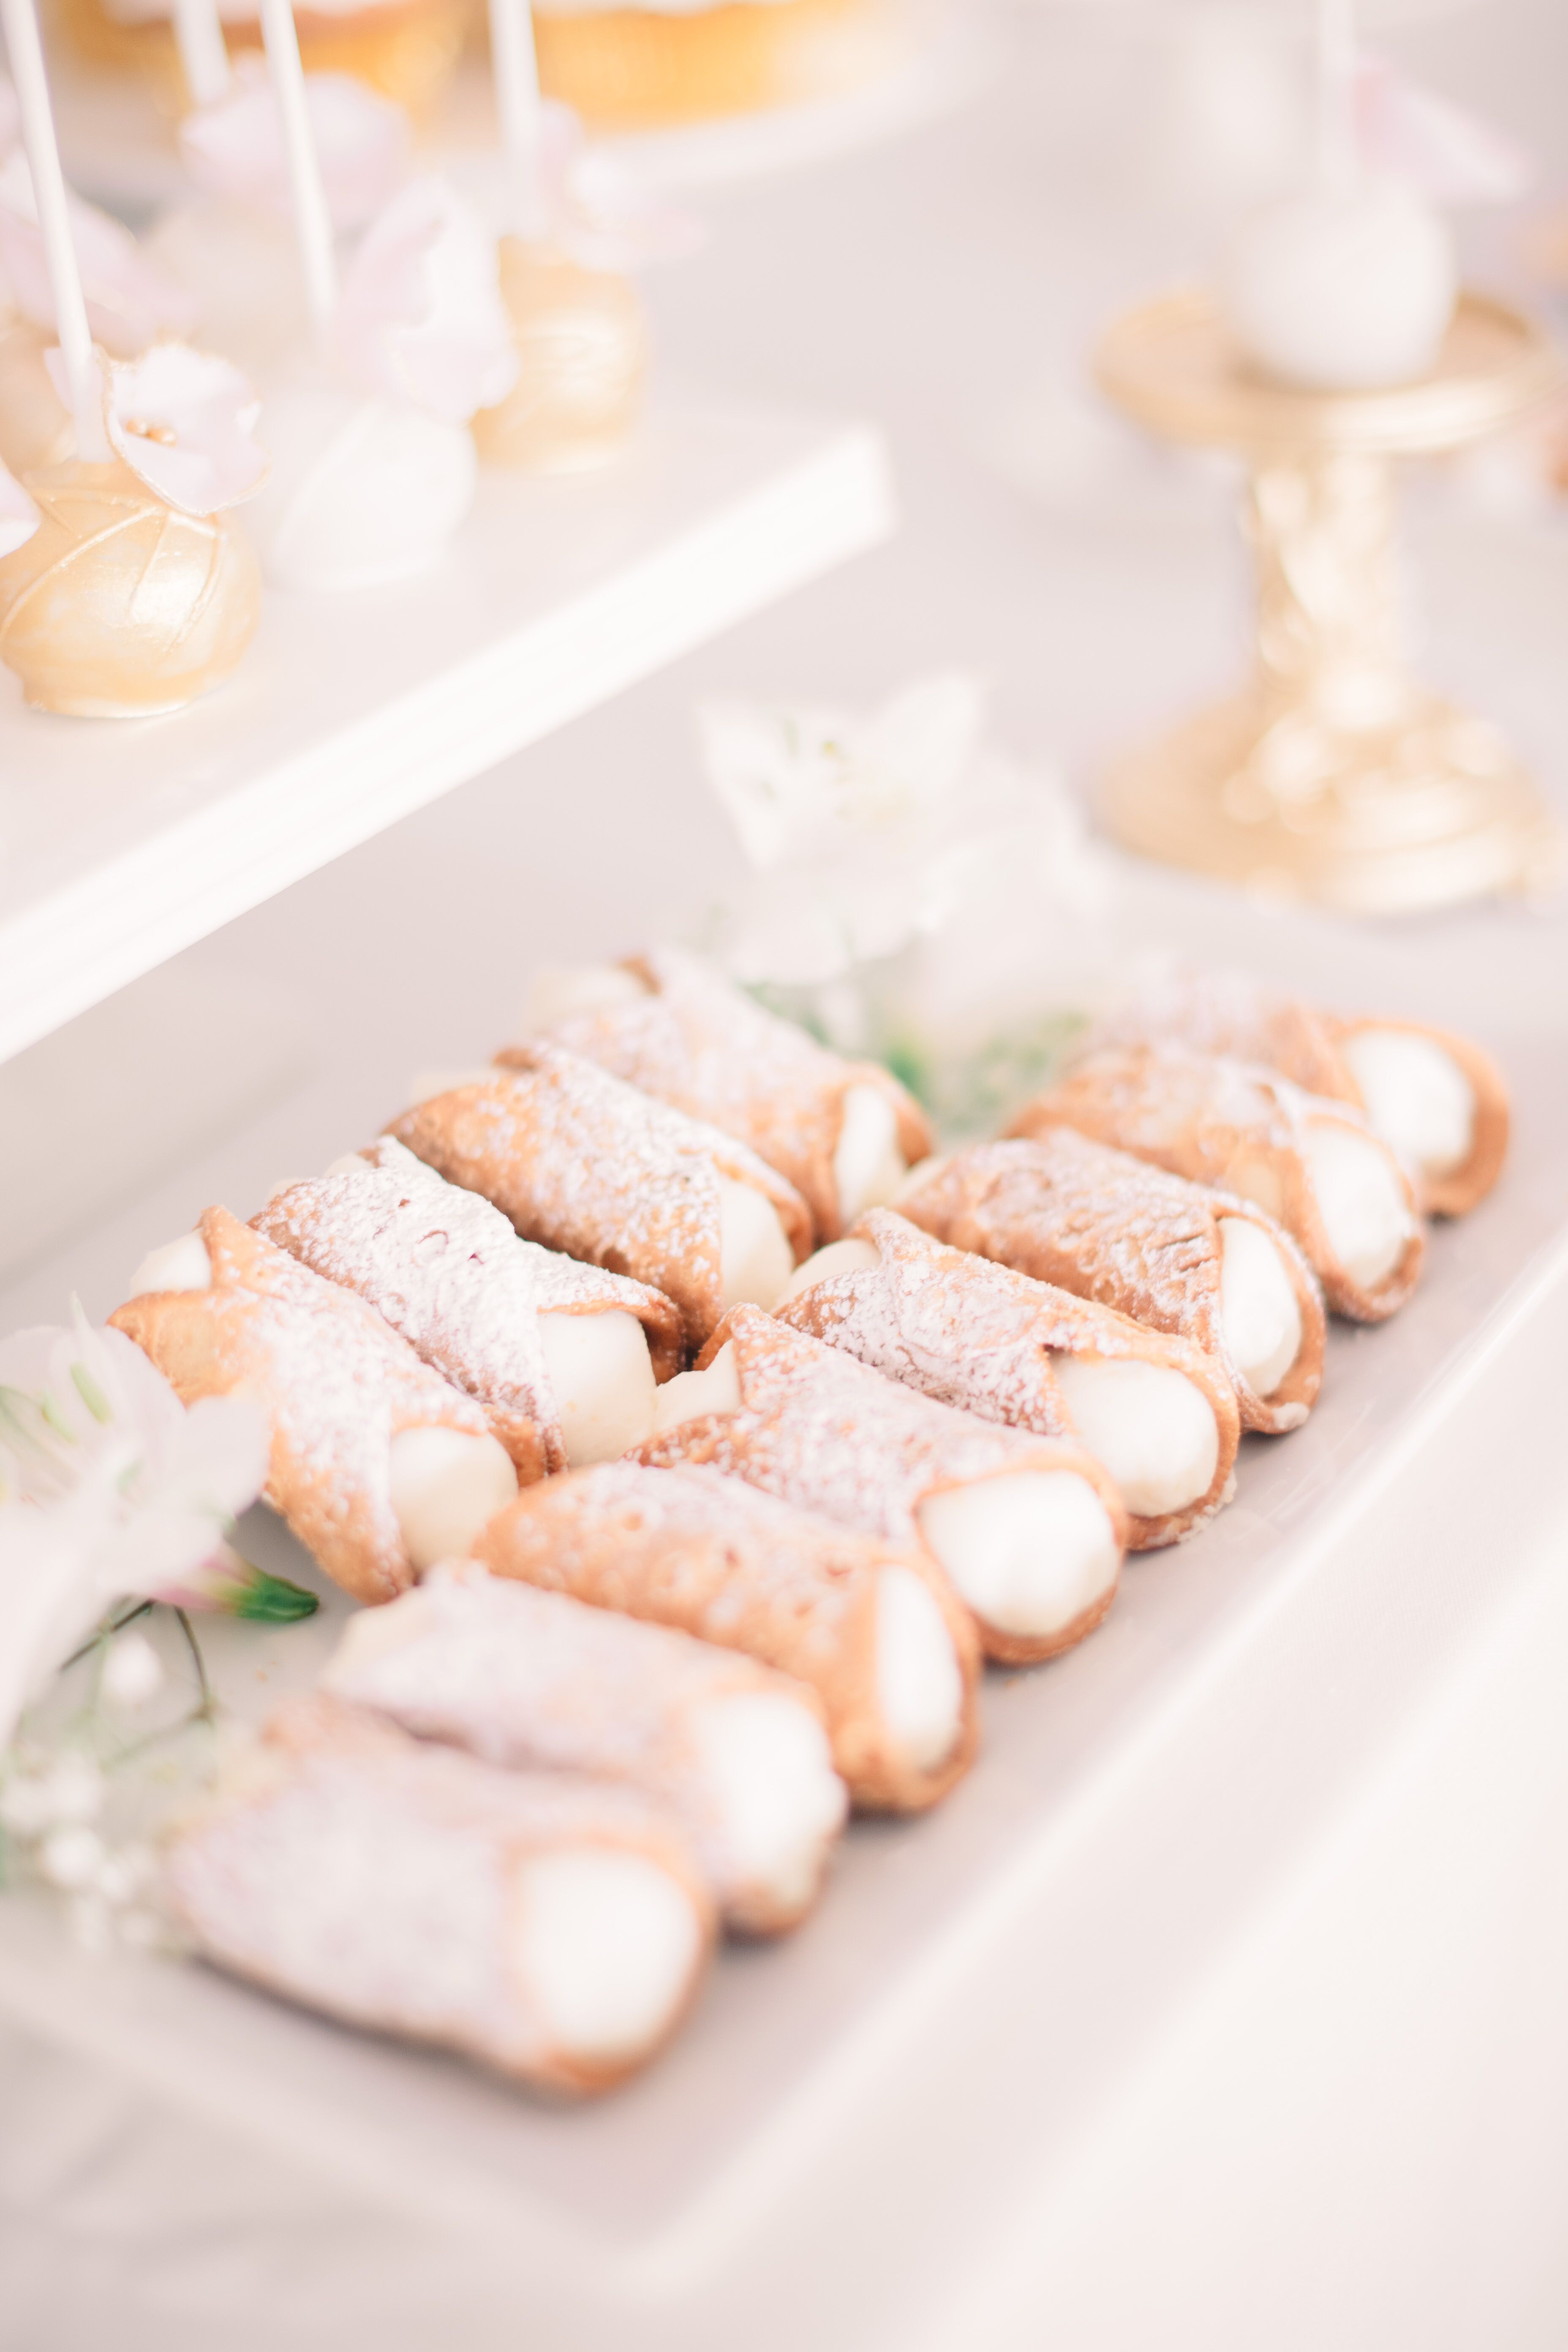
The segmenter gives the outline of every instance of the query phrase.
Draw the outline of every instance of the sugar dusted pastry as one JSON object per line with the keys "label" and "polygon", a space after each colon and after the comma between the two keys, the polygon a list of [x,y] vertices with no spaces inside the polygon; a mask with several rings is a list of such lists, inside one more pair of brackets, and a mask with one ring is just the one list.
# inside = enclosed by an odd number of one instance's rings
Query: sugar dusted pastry
{"label": "sugar dusted pastry", "polygon": [[484,1524],[516,1492],[516,1473],[478,1404],[427,1369],[384,1319],[352,1293],[328,1282],[221,1208],[209,1208],[195,1232],[151,1255],[110,1322],[141,1346],[185,1402],[243,1391],[261,1400],[271,1429],[267,1498],[329,1575],[362,1601],[387,1601],[443,1556],[464,1551]]}
{"label": "sugar dusted pastry", "polygon": [[1011,1131],[1026,1136],[1064,1123],[1177,1173],[1254,1200],[1292,1234],[1311,1265],[1333,1309],[1357,1321],[1380,1321],[1405,1304],[1419,1276],[1426,1248],[1413,1186],[1401,1162],[1351,1107],[1310,1095],[1267,1068],[1173,1046],[1105,1048],[1079,1063],[1058,1087],[1025,1108]]}
{"label": "sugar dusted pastry", "polygon": [[353,1617],[324,1681],[329,1691],[389,1716],[412,1733],[457,1744],[497,1766],[574,1771],[633,1784],[680,1819],[726,1922],[747,1932],[773,1934],[795,1926],[815,1903],[847,1809],[846,1791],[834,1769],[817,1695],[731,1649],[489,1573],[473,1561],[438,1567],[418,1588],[384,1609]]}
{"label": "sugar dusted pastry", "polygon": [[1321,1379],[1326,1322],[1320,1286],[1290,1236],[1254,1204],[1188,1181],[1060,1126],[1030,1138],[974,1146],[916,1171],[900,1202],[900,1215],[952,1245],[1110,1308],[1152,1330],[1182,1337],[1224,1368],[1235,1387],[1242,1428],[1277,1434],[1301,1425],[1316,1400]]}
{"label": "sugar dusted pastry", "polygon": [[858,1805],[909,1812],[935,1803],[968,1768],[976,1742],[975,1687],[980,1656],[971,1620],[925,1555],[791,1508],[740,1481],[700,1467],[656,1470],[626,1461],[555,1479],[528,1490],[482,1532],[474,1551],[493,1572],[736,1650],[814,1689],[825,1708],[835,1765]]}
{"label": "sugar dusted pastry", "polygon": [[492,1201],[523,1237],[650,1285],[676,1303],[689,1346],[700,1347],[731,1305],[742,1301],[774,1304],[810,1243],[809,1217],[798,1192],[743,1144],[664,1105],[573,1054],[542,1044],[510,1049],[507,1067],[421,1102],[393,1123],[387,1131],[449,1180]]}
{"label": "sugar dusted pastry", "polygon": [[1428,1024],[1396,1018],[1335,1014],[1268,987],[1243,972],[1219,971],[1162,975],[1137,990],[1107,1018],[1098,1036],[1107,1045],[1181,1043],[1205,1053],[1228,1055],[1273,1068],[1308,1093],[1352,1104],[1415,1175],[1423,1206],[1431,1213],[1458,1216],[1475,1206],[1494,1186],[1506,1156],[1510,1119],[1507,1085],[1492,1059],[1469,1039]]}
{"label": "sugar dusted pastry", "polygon": [[607,2090],[646,2063],[670,2036],[694,1996],[713,1941],[712,1906],[673,1818],[624,1786],[569,1775],[501,1771],[456,1749],[413,1740],[387,1722],[325,1696],[286,1708],[167,1845],[162,1878],[174,1916],[205,1957],[273,1990],[351,2023],[454,2048],[533,2084],[582,2095]]}
{"label": "sugar dusted pastry", "polygon": [[1144,1549],[1178,1540],[1231,1496],[1239,1429],[1236,1391],[1223,1366],[1187,1341],[1155,1332],[1124,1316],[940,1242],[901,1216],[879,1209],[861,1221],[855,1235],[825,1250],[800,1268],[779,1318],[938,1401],[1038,1435],[1079,1443],[1107,1468],[1129,1513],[1129,1548]]}
{"label": "sugar dusted pastry", "polygon": [[545,971],[534,986],[532,1024],[560,1043],[694,1118],[703,1118],[746,1143],[792,1183],[806,1202],[818,1240],[833,1241],[867,1209],[892,1200],[910,1166],[931,1150],[931,1131],[923,1112],[890,1073],[875,1065],[851,1063],[826,1050],[793,1024],[771,1014],[700,958],[667,948],[614,965]]}
{"label": "sugar dusted pastry", "polygon": [[365,1298],[437,1372],[477,1401],[523,1482],[624,1452],[651,1429],[657,1381],[679,1370],[683,1350],[679,1317],[670,1302],[647,1287],[521,1241],[500,1212],[478,1195],[450,1184],[389,1136],[320,1176],[280,1186],[252,1223],[265,1235],[316,1273]]}
{"label": "sugar dusted pastry", "polygon": [[1040,1661],[1073,1645],[1100,1622],[1114,1597],[1127,1532],[1127,1514],[1108,1473],[1079,1445],[1011,1430],[941,1403],[754,1308],[742,1307],[721,1323],[696,1370],[661,1391],[654,1437],[637,1458],[665,1467],[682,1462],[710,1465],[802,1508],[897,1543],[924,1545],[973,1614],[985,1655],[1009,1664]]}

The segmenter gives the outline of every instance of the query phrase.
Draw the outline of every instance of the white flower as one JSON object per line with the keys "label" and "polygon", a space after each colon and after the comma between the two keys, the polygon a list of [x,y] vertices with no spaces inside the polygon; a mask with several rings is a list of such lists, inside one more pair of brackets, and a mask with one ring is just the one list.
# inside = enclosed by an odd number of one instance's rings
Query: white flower
{"label": "white flower", "polygon": [[57,1830],[45,1838],[39,1855],[39,1866],[46,1880],[63,1891],[82,1892],[94,1886],[108,1855],[100,1836],[89,1827],[78,1827]]}
{"label": "white flower", "polygon": [[[408,124],[402,109],[344,73],[311,73],[305,77],[306,103],[331,215],[339,231],[358,227],[387,203],[409,168]],[[233,90],[223,99],[185,117],[178,132],[182,156],[194,180],[213,194],[291,214],[290,184],[278,106],[264,60],[242,58],[236,66]]]}
{"label": "white flower", "polygon": [[133,1630],[122,1633],[114,1639],[103,1665],[100,1686],[101,1696],[110,1705],[132,1713],[148,1703],[162,1688],[164,1679],[163,1667],[156,1651],[144,1636]]}
{"label": "white flower", "polygon": [[1357,62],[1354,98],[1357,141],[1363,160],[1377,172],[1399,178],[1436,203],[1507,204],[1519,200],[1535,177],[1532,159],[1515,141],[1441,95],[1404,79],[1385,58],[1364,55]]}
{"label": "white flower", "polygon": [[[106,350],[125,356],[143,349],[161,332],[184,332],[195,324],[195,307],[186,292],[143,256],[133,236],[120,222],[71,194],[68,196],[68,218],[92,333]],[[0,288],[28,320],[48,328],[56,325],[55,307],[29,167],[19,146],[0,165]]]}
{"label": "white flower", "polygon": [[0,1506],[0,1753],[8,1745],[20,1713],[98,1621],[107,1598],[95,1569],[95,1554],[114,1513],[117,1463],[110,1457],[101,1461],[77,1492],[46,1511],[22,1502]]}
{"label": "white flower", "polygon": [[40,525],[39,510],[29,494],[4,465],[0,462],[0,559],[11,553],[28,541]]}
{"label": "white flower", "polygon": [[[158,343],[132,362],[100,361],[106,429],[112,447],[155,495],[170,506],[194,515],[207,515],[241,502],[259,490],[269,470],[270,457],[253,434],[261,407],[246,377],[227,361],[181,343]],[[69,406],[70,390],[62,352],[57,347],[45,353],[46,365],[59,398]]]}
{"label": "white flower", "polygon": [[368,229],[344,276],[337,321],[338,346],[349,372],[363,387],[418,406],[449,424],[462,424],[479,409],[498,404],[516,382],[519,363],[500,289],[496,244],[478,215],[439,175],[426,174],[409,184]]}
{"label": "white flower", "polygon": [[704,241],[701,225],[691,215],[658,198],[635,168],[602,146],[588,144],[580,119],[570,108],[548,100],[541,105],[531,188],[526,192],[529,232],[559,247],[584,268],[626,271],[640,262],[678,258],[696,249]]}

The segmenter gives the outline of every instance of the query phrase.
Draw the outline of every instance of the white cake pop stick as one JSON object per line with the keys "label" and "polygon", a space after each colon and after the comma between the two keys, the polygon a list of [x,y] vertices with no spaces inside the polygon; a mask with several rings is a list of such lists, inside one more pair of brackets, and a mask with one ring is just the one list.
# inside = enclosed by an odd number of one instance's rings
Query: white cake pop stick
{"label": "white cake pop stick", "polygon": [[68,381],[79,457],[87,464],[106,464],[112,457],[103,417],[102,390],[71,233],[34,0],[0,0],[0,12],[22,122],[23,139],[35,191],[60,342]]}
{"label": "white cake pop stick", "polygon": [[174,0],[174,26],[183,76],[192,105],[198,109],[220,102],[229,95],[233,79],[216,0]]}
{"label": "white cake pop stick", "polygon": [[337,306],[337,278],[331,216],[309,114],[298,37],[290,0],[260,0],[260,15],[267,60],[278,102],[297,237],[310,317],[319,340],[324,342],[331,327]]}
{"label": "white cake pop stick", "polygon": [[496,101],[507,172],[508,192],[517,230],[523,235],[539,234],[539,152],[541,94],[530,0],[488,0]]}
{"label": "white cake pop stick", "polygon": [[1353,0],[1318,0],[1316,36],[1317,107],[1316,133],[1316,162],[1319,182],[1324,189],[1341,194],[1352,186],[1357,175],[1353,110],[1353,93],[1356,59]]}

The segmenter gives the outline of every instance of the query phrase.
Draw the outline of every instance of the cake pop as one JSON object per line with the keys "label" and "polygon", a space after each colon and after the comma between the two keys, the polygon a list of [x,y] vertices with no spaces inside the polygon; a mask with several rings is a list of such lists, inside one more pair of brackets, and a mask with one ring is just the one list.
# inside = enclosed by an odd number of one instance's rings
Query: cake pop
{"label": "cake pop", "polygon": [[466,421],[481,401],[500,397],[516,372],[495,280],[495,247],[477,217],[445,183],[429,174],[405,187],[367,232],[340,286],[331,223],[288,0],[262,0],[269,60],[288,164],[315,351],[264,386],[272,474],[253,517],[267,577],[288,590],[353,590],[406,576],[432,562],[448,544],[472,501],[477,463]]}
{"label": "cake pop", "polygon": [[79,715],[124,716],[177,709],[231,673],[256,628],[260,601],[254,556],[222,512],[256,488],[267,459],[250,435],[257,410],[247,384],[227,362],[178,345],[159,346],[138,361],[110,361],[95,346],[73,240],[73,222],[60,170],[34,0],[0,0],[0,10],[15,79],[60,348],[46,355],[74,427],[75,455],[26,474],[21,484],[39,520],[0,560],[0,657],[21,677],[28,700],[39,708]]}

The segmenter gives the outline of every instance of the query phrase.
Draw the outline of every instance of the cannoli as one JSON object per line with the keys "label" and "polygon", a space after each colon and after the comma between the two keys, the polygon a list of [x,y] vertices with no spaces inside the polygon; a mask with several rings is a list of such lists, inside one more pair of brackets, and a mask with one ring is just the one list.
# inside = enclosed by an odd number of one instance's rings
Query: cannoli
{"label": "cannoli", "polygon": [[381,1317],[352,1293],[323,1279],[220,1207],[205,1211],[197,1231],[150,1255],[110,1322],[142,1347],[185,1402],[243,1391],[259,1399],[270,1426],[269,1470],[265,1496],[326,1572],[356,1598],[368,1603],[388,1600],[439,1558],[465,1551],[480,1528],[517,1490],[516,1472],[479,1405],[428,1369]]}
{"label": "cannoli", "polygon": [[932,1138],[924,1112],[889,1071],[873,1064],[850,1062],[821,1046],[803,1030],[768,1012],[704,961],[679,950],[661,950],[616,964],[546,970],[536,982],[528,1011],[528,1025],[689,1115],[736,1136],[791,1182],[807,1203],[817,1240],[835,1240],[868,1208],[891,1201],[908,1169],[931,1150]]}
{"label": "cannoli", "polygon": [[1473,1208],[1495,1185],[1506,1155],[1510,1128],[1509,1088],[1495,1063],[1471,1040],[1429,1024],[1397,1018],[1337,1015],[1271,990],[1243,972],[1222,971],[1163,975],[1135,991],[1097,1030],[1096,1045],[1184,1044],[1204,1053],[1230,1055],[1275,1069],[1308,1093],[1352,1104],[1414,1174],[1422,1207],[1430,1214],[1458,1216]]}
{"label": "cannoli", "polygon": [[713,1908],[676,1822],[626,1787],[568,1775],[505,1772],[453,1748],[413,1740],[387,1721],[321,1696],[283,1710],[195,1815],[175,1830],[165,1851],[162,1881],[174,1917],[205,1957],[278,1992],[353,2023],[455,2048],[533,2084],[584,2095],[607,2090],[646,2063],[668,2039],[692,2000],[712,1943]]}
{"label": "cannoli", "polygon": [[742,1144],[657,1101],[575,1055],[542,1044],[511,1049],[511,1062],[479,1080],[419,1102],[392,1124],[387,1131],[448,1180],[493,1202],[523,1237],[652,1286],[676,1303],[688,1345],[699,1348],[731,1303],[776,1301],[810,1244],[810,1218],[797,1192]]}
{"label": "cannoli", "polygon": [[946,1792],[967,1768],[975,1748],[978,1647],[970,1621],[924,1553],[846,1530],[704,1468],[657,1471],[628,1461],[574,1474],[531,1488],[483,1531],[474,1552],[489,1570],[740,1651],[816,1691],[825,1709],[835,1765],[858,1806],[903,1811],[924,1809]]}
{"label": "cannoli", "polygon": [[319,1176],[279,1186],[252,1224],[258,1231],[321,1276],[354,1291],[378,1311],[437,1372],[478,1402],[524,1485],[564,1468],[618,1455],[651,1429],[657,1381],[678,1371],[684,1358],[679,1318],[671,1302],[648,1287],[519,1239],[504,1216],[479,1195],[449,1183],[389,1136]]}
{"label": "cannoli", "polygon": [[1232,1497],[1239,1430],[1237,1393],[1223,1366],[1184,1339],[1155,1332],[1113,1311],[950,1246],[889,1210],[876,1210],[861,1221],[855,1235],[821,1252],[799,1269],[778,1318],[940,1402],[1042,1436],[1080,1443],[1110,1474],[1129,1514],[1129,1549],[1142,1550],[1178,1541]]}
{"label": "cannoli", "polygon": [[1308,1095],[1269,1069],[1173,1046],[1107,1048],[1078,1063],[1058,1087],[1024,1108],[1009,1132],[1026,1137],[1065,1124],[1178,1174],[1254,1201],[1294,1235],[1320,1280],[1331,1308],[1358,1322],[1381,1322],[1405,1302],[1418,1280],[1426,1247],[1413,1185],[1402,1163],[1350,1105]]}
{"label": "cannoli", "polygon": [[924,1545],[973,1614],[985,1655],[1003,1663],[1036,1663],[1077,1643],[1100,1622],[1113,1599],[1127,1534],[1127,1514],[1107,1471],[1080,1446],[1006,1429],[931,1399],[756,1308],[741,1307],[720,1326],[696,1370],[661,1390],[654,1434],[635,1458],[664,1467],[683,1461],[710,1465],[805,1509],[898,1543]]}
{"label": "cannoli", "polygon": [[1289,1235],[1253,1204],[1194,1184],[1062,1126],[1033,1138],[975,1146],[915,1171],[900,1201],[900,1214],[941,1241],[1111,1309],[1152,1330],[1183,1338],[1222,1366],[1235,1387],[1242,1428],[1277,1435],[1306,1420],[1321,1387],[1326,1320],[1319,1285]]}
{"label": "cannoli", "polygon": [[727,1924],[751,1933],[773,1934],[795,1926],[815,1902],[846,1813],[846,1790],[834,1769],[817,1694],[742,1655],[656,1624],[492,1575],[476,1562],[447,1563],[389,1607],[353,1616],[323,1683],[330,1692],[389,1716],[410,1732],[459,1745],[494,1766],[570,1770],[636,1785],[679,1818]]}

